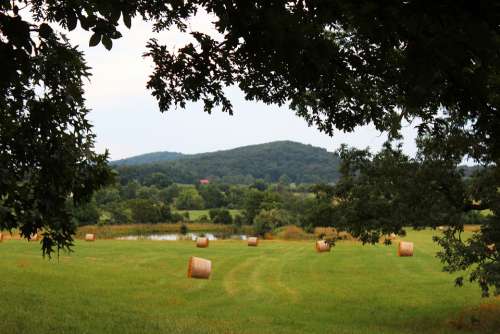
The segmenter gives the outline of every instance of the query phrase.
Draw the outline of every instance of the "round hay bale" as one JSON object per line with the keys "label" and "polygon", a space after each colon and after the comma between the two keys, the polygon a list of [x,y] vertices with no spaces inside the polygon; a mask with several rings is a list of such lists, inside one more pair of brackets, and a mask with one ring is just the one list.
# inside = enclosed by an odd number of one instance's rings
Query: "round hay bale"
{"label": "round hay bale", "polygon": [[33,233],[35,234],[31,234],[29,238],[29,241],[38,241],[38,239],[39,237],[37,233]]}
{"label": "round hay bale", "polygon": [[324,240],[317,240],[315,246],[317,252],[329,252],[331,248],[329,243]]}
{"label": "round hay bale", "polygon": [[3,235],[4,234],[0,233],[0,242],[4,241],[3,240]]}
{"label": "round hay bale", "polygon": [[258,246],[259,239],[256,237],[249,237],[248,240],[248,246]]}
{"label": "round hay bale", "polygon": [[190,278],[195,278],[208,279],[211,273],[211,262],[212,261],[197,257],[190,257],[188,267],[188,272],[187,276]]}
{"label": "round hay bale", "polygon": [[209,239],[206,237],[198,237],[196,241],[196,246],[200,248],[207,248],[209,245]]}
{"label": "round hay bale", "polygon": [[414,246],[413,242],[400,241],[399,243],[398,250],[398,256],[404,257],[407,256],[413,256]]}
{"label": "round hay bale", "polygon": [[95,241],[96,239],[96,238],[95,234],[94,234],[89,233],[85,235],[85,241]]}
{"label": "round hay bale", "polygon": [[388,237],[389,240],[393,240],[396,239],[396,234],[394,233],[390,233]]}

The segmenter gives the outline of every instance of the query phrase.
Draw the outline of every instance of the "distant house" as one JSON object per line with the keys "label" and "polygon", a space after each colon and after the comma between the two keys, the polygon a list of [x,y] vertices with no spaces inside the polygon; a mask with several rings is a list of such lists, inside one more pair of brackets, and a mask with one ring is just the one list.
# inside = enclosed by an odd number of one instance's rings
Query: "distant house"
{"label": "distant house", "polygon": [[205,185],[209,184],[211,182],[207,179],[200,179],[199,182],[200,184]]}

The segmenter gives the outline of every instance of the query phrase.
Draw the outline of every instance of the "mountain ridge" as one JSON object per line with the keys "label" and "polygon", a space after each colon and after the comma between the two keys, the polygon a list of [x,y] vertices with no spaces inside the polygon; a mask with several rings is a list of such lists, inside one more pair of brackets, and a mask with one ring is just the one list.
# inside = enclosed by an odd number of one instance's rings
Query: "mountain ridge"
{"label": "mountain ridge", "polygon": [[193,183],[202,178],[223,179],[229,183],[249,183],[250,179],[263,178],[270,182],[276,182],[281,176],[285,176],[293,182],[333,182],[339,177],[338,168],[340,161],[336,154],[319,147],[292,141],[276,141],[267,143],[243,146],[226,150],[193,154],[184,154],[176,152],[154,152],[110,162],[118,171],[121,177],[127,179],[133,178],[142,179],[153,173],[163,173],[175,182]]}

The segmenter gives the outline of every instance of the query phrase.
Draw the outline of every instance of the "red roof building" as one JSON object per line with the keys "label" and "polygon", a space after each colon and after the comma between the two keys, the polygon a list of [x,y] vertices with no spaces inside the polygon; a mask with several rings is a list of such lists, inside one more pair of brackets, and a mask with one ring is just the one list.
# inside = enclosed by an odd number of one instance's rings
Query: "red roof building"
{"label": "red roof building", "polygon": [[200,179],[199,182],[200,184],[205,185],[209,184],[211,182],[207,179]]}

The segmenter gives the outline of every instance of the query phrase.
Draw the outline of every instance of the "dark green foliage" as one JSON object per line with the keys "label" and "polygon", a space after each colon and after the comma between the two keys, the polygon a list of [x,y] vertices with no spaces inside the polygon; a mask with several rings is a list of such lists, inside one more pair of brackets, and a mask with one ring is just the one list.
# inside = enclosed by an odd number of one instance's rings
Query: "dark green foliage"
{"label": "dark green foliage", "polygon": [[115,187],[108,187],[101,189],[95,193],[94,197],[97,204],[98,205],[105,205],[110,203],[119,201],[121,199],[119,190]]}
{"label": "dark green foliage", "polygon": [[152,164],[167,161],[176,160],[181,158],[185,156],[184,154],[175,152],[153,152],[119,160],[117,160],[110,162],[110,166],[129,166],[147,164]]}
{"label": "dark green foliage", "polygon": [[264,191],[266,190],[268,185],[267,184],[263,179],[256,179],[251,186],[251,187],[260,191]]}
{"label": "dark green foliage", "polygon": [[246,224],[252,224],[256,215],[258,214],[261,208],[261,204],[264,198],[264,194],[257,190],[253,189],[249,189],[246,194],[243,208],[244,210],[244,219]]}
{"label": "dark green foliage", "polygon": [[[83,79],[89,78],[89,69],[84,62],[82,53],[70,45],[64,37],[58,34],[38,16],[39,2],[28,2],[30,8],[21,10],[17,5],[25,7],[22,2],[1,1],[0,6],[0,190],[0,229],[11,230],[17,228],[25,239],[37,232],[43,236],[41,243],[43,254],[50,256],[54,250],[70,249],[75,228],[66,201],[71,198],[74,206],[83,205],[91,199],[93,191],[111,182],[112,175],[107,165],[107,154],[100,155],[93,152],[94,136],[91,132],[91,126],[86,118],[88,111],[85,107],[83,92]],[[73,28],[75,23],[74,15],[66,15],[59,20],[65,27]],[[34,24],[27,9],[36,14]]]}
{"label": "dark green foliage", "polygon": [[111,220],[108,222],[111,224],[128,224],[132,222],[133,223],[131,211],[130,214],[127,212],[130,211],[125,205],[117,203],[118,204],[113,205],[109,207],[108,208],[111,214]]}
{"label": "dark green foliage", "polygon": [[186,224],[182,224],[180,227],[179,233],[183,235],[186,235],[188,232],[189,231],[187,226]]}
{"label": "dark green foliage", "polygon": [[151,175],[160,172],[173,182],[186,183],[198,183],[199,180],[209,176],[220,179],[226,183],[252,184],[255,180],[254,186],[263,191],[266,186],[265,178],[269,182],[277,182],[281,179],[287,182],[334,182],[339,176],[338,170],[339,162],[338,156],[321,148],[287,141],[235,148],[231,150],[185,156],[174,161],[168,161],[161,163],[131,166],[117,166],[122,182],[126,183],[133,179],[146,184]]}
{"label": "dark green foliage", "polygon": [[159,189],[153,186],[151,187],[146,186],[142,186],[137,189],[136,196],[138,198],[144,199],[148,199],[154,201],[158,201],[159,199]]}
{"label": "dark green foliage", "polygon": [[159,200],[165,203],[166,204],[171,204],[173,203],[175,198],[179,195],[180,190],[178,186],[176,184],[172,184],[172,185],[159,191],[158,196]]}
{"label": "dark green foliage", "polygon": [[140,187],[140,183],[135,180],[131,180],[133,181],[128,182],[125,186],[121,187],[121,192],[120,194],[123,199],[132,199],[137,197],[137,192]]}
{"label": "dark green foliage", "polygon": [[166,187],[172,184],[171,180],[168,176],[162,173],[156,172],[158,173],[153,173],[147,176],[144,180],[144,185],[149,186],[155,185],[156,186],[162,188]]}
{"label": "dark green foliage", "polygon": [[131,208],[132,215],[132,219],[137,223],[148,223],[152,224],[161,222],[163,217],[162,216],[162,211],[160,205],[151,200],[145,199],[134,199],[127,202],[127,207]]}
{"label": "dark green foliage", "polygon": [[226,206],[227,204],[226,196],[224,192],[222,192],[219,186],[215,184],[210,184],[206,185],[199,186],[198,191],[203,199],[205,204],[205,208],[218,208]]}
{"label": "dark green foliage", "polygon": [[334,189],[332,186],[324,185],[317,185],[311,189],[315,193],[315,198],[309,198],[306,200],[306,204],[304,208],[304,217],[302,223],[302,225],[306,230],[311,232],[315,227],[334,226],[339,226],[339,219],[338,210],[335,208],[333,200]]}
{"label": "dark green foliage", "polygon": [[186,219],[186,215],[181,214],[177,212],[172,212],[170,221],[174,223],[181,222],[186,220],[190,218],[188,216]]}
{"label": "dark green foliage", "polygon": [[176,207],[181,210],[198,210],[204,208],[204,203],[203,199],[199,194],[196,189],[192,188],[185,188],[180,191],[178,196],[175,201]]}
{"label": "dark green foliage", "polygon": [[242,215],[238,214],[237,213],[234,217],[233,221],[235,226],[238,228],[242,226],[244,222],[244,217]]}
{"label": "dark green foliage", "polygon": [[210,209],[209,212],[210,219],[213,223],[218,224],[224,224],[228,225],[233,223],[233,219],[229,211],[225,209]]}
{"label": "dark green foliage", "polygon": [[[445,234],[434,238],[444,249],[437,254],[445,264],[444,271],[454,272],[469,270],[469,280],[478,282],[486,297],[492,287],[495,294],[500,293],[499,260],[499,252],[488,250],[487,245],[498,245],[500,241],[499,217],[500,207],[499,177],[497,168],[485,168],[469,179],[464,179],[457,167],[459,161],[442,157],[443,144],[439,143],[432,148],[433,141],[420,141],[419,152],[416,158],[411,159],[402,153],[400,147],[394,148],[388,143],[380,153],[373,156],[364,150],[342,148],[340,154],[343,160],[342,169],[343,176],[336,186],[324,194],[332,201],[331,207],[327,209],[334,218],[333,225],[341,230],[346,230],[366,243],[377,243],[380,238],[393,232],[401,235],[405,233],[404,228],[410,226],[415,228],[447,226]],[[464,224],[470,223],[473,216],[477,217],[474,223],[482,223],[481,230],[468,239],[463,237]],[[493,215],[480,219],[470,211],[486,209],[492,210]],[[457,284],[461,285],[464,276],[457,278]]]}
{"label": "dark green foliage", "polygon": [[273,230],[282,226],[294,224],[296,223],[288,212],[280,209],[268,209],[270,210],[263,209],[255,216],[253,224],[255,232],[259,235],[263,235],[266,233],[273,231]]}
{"label": "dark green foliage", "polygon": [[74,207],[72,211],[72,217],[75,223],[80,226],[87,225],[94,225],[98,223],[99,219],[99,212],[97,208],[96,203],[90,202],[85,204]]}

